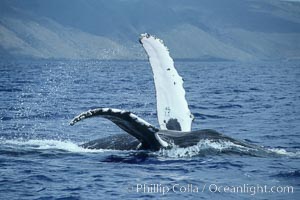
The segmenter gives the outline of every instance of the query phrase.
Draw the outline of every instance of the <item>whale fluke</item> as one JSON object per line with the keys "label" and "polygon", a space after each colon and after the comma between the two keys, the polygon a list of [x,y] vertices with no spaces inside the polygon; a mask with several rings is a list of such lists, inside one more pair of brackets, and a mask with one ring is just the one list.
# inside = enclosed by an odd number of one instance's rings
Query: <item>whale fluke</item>
{"label": "whale fluke", "polygon": [[161,130],[173,130],[182,131],[186,132],[191,131],[191,125],[194,118],[189,109],[188,104],[185,97],[185,91],[183,87],[183,79],[178,73],[174,66],[174,61],[170,56],[168,48],[164,45],[163,41],[159,39],[154,36],[147,34],[142,34],[140,38],[140,42],[144,48],[148,56],[152,69],[154,77],[155,89],[156,87],[157,111],[158,119]]}
{"label": "whale fluke", "polygon": [[141,148],[147,149],[158,150],[162,146],[168,146],[168,144],[161,139],[157,132],[160,130],[155,127],[149,123],[132,113],[128,111],[118,109],[108,108],[98,108],[84,112],[72,119],[69,125],[73,125],[78,122],[84,119],[99,116],[107,119],[111,121],[128,133],[137,139],[141,142]]}

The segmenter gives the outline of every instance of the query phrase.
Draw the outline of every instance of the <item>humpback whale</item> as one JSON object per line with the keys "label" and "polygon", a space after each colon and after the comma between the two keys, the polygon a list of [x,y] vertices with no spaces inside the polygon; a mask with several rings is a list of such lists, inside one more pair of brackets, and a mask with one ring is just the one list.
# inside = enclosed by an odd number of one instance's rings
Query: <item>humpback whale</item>
{"label": "humpback whale", "polygon": [[70,123],[71,126],[84,119],[95,117],[102,117],[111,121],[123,130],[129,134],[119,134],[95,140],[82,144],[82,147],[93,149],[108,149],[125,150],[140,149],[156,151],[162,148],[171,148],[174,146],[183,147],[187,147],[195,145],[201,140],[220,141],[227,141],[240,146],[251,148],[255,146],[242,141],[237,140],[213,130],[208,129],[192,131],[192,122],[194,117],[189,109],[187,101],[185,97],[185,91],[183,85],[183,79],[178,73],[174,66],[174,62],[169,53],[168,49],[160,39],[152,35],[145,33],[140,36],[139,41],[147,54],[152,69],[156,91],[157,111],[157,116],[159,124],[159,129],[129,111],[112,108],[99,108],[90,110],[82,113],[75,117]]}

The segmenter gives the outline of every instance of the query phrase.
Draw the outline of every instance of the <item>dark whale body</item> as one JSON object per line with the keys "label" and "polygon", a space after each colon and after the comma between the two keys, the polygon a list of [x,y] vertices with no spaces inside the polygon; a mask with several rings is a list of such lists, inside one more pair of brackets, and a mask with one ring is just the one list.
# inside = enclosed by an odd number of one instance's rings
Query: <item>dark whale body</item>
{"label": "dark whale body", "polygon": [[70,124],[73,125],[77,122],[87,118],[100,116],[111,121],[130,135],[120,134],[87,142],[81,147],[93,149],[105,149],[128,150],[142,149],[156,151],[162,148],[183,147],[183,148],[196,145],[202,140],[208,140],[214,142],[227,142],[244,147],[253,148],[257,149],[257,147],[242,141],[237,140],[210,129],[192,131],[191,127],[194,117],[189,109],[185,96],[185,91],[183,87],[183,78],[180,76],[175,68],[173,59],[170,56],[168,48],[164,44],[162,40],[148,34],[142,34],[139,40],[148,55],[154,77],[155,89],[156,89],[157,115],[160,128],[157,128],[139,117],[128,111],[109,108],[101,108],[90,110],[79,115],[72,120]]}
{"label": "dark whale body", "polygon": [[121,150],[137,150],[140,143],[138,140],[130,135],[121,133],[123,134],[119,134],[103,138],[90,141],[81,145],[80,146],[84,148],[93,149],[102,149]]}
{"label": "dark whale body", "polygon": [[[202,130],[194,131],[187,133],[178,132],[174,133],[173,131],[162,131],[158,132],[159,136],[165,140],[170,142],[171,145],[175,145],[179,147],[183,148],[191,146],[196,145],[202,140],[208,140],[212,142],[219,142],[221,141],[226,142],[230,142],[237,145],[244,147],[251,148],[255,148],[255,149],[259,148],[258,146],[234,139],[210,129],[204,129]],[[145,149],[137,139],[130,135],[126,134],[118,134],[111,136],[107,137],[90,141],[81,145],[83,148],[94,149],[102,149],[123,150],[150,150],[146,148]],[[155,146],[152,146],[151,150],[155,151],[160,149],[162,147],[159,145]]]}
{"label": "dark whale body", "polygon": [[73,125],[81,120],[93,117],[102,117],[108,119],[114,123],[129,134],[119,134],[103,138],[90,141],[81,145],[82,147],[92,149],[102,149],[125,150],[137,150],[139,149],[156,151],[162,148],[171,148],[174,146],[186,148],[185,147],[196,145],[202,140],[208,140],[212,142],[230,142],[236,145],[249,148],[259,148],[256,146],[243,141],[237,140],[211,129],[207,129],[185,132],[174,130],[159,130],[152,125],[130,112],[118,109],[104,108],[99,108],[97,109],[91,110],[82,113],[73,119],[70,124]]}

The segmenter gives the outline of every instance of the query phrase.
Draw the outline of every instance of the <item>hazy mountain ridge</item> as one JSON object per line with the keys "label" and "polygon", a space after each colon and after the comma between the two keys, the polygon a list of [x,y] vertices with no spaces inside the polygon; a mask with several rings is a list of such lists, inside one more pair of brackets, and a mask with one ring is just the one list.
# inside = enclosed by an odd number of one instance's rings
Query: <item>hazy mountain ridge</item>
{"label": "hazy mountain ridge", "polygon": [[262,0],[244,0],[212,1],[206,0],[202,1],[190,0],[184,2],[177,0],[173,1],[117,0],[108,1],[82,0],[73,1],[65,0],[47,0],[43,1],[33,0],[22,1],[18,0],[3,0],[0,4],[0,57],[56,58],[79,59],[142,59],[146,58],[142,49],[137,42],[140,33],[148,32],[156,35],[163,39],[171,51],[172,56],[176,58],[193,59],[248,60],[275,60],[300,59],[300,2]]}

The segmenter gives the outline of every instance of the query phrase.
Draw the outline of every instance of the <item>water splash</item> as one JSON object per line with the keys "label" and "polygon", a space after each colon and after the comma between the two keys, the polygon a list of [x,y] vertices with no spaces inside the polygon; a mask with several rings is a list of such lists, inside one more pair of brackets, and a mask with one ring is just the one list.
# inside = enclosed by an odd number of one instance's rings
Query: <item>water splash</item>
{"label": "water splash", "polygon": [[158,153],[159,156],[162,156],[174,158],[181,158],[186,157],[203,156],[208,154],[229,153],[240,153],[238,154],[244,153],[248,154],[252,152],[253,151],[258,151],[255,149],[250,149],[250,148],[235,144],[229,141],[221,141],[223,140],[216,141],[206,140],[202,140],[196,145],[184,148],[179,147],[175,146],[171,149],[161,149]]}
{"label": "water splash", "polygon": [[75,143],[70,141],[55,140],[49,139],[32,139],[30,140],[6,140],[0,141],[0,144],[15,148],[34,149],[44,150],[51,149],[62,150],[75,153],[88,153],[86,152],[95,153],[100,153],[109,150],[97,149],[99,150],[90,149],[86,149]]}
{"label": "water splash", "polygon": [[269,151],[276,154],[281,155],[293,157],[300,157],[300,151],[291,152],[281,148],[268,148],[270,149],[266,149]]}
{"label": "water splash", "polygon": [[274,148],[266,149],[262,147],[247,147],[232,143],[233,142],[220,140],[216,141],[206,140],[201,140],[198,144],[190,147],[183,148],[176,146],[170,149],[161,149],[156,155],[165,157],[176,158],[184,158],[198,156],[203,156],[217,154],[230,154],[245,155],[262,157],[277,156],[283,156],[300,157],[300,151],[295,152],[291,152],[284,149],[278,149]]}

